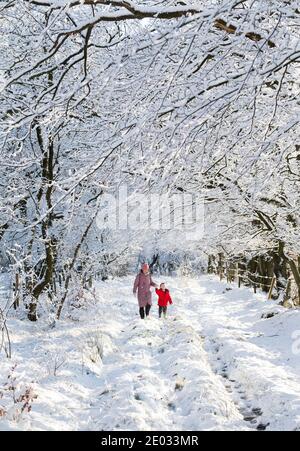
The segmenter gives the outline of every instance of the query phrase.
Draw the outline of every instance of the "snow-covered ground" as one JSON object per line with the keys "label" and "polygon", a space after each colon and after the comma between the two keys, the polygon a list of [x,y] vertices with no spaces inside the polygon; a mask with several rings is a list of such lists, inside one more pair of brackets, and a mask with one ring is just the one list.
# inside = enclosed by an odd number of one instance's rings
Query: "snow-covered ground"
{"label": "snow-covered ground", "polygon": [[[2,353],[0,359],[0,430],[166,430],[295,430],[300,428],[300,355],[292,336],[300,327],[300,311],[286,310],[266,300],[264,295],[221,283],[214,277],[203,276],[197,280],[185,278],[166,279],[174,300],[167,320],[158,320],[155,304],[150,321],[141,321],[137,315],[137,305],[132,293],[133,277],[97,284],[95,301],[87,301],[86,308],[73,311],[54,327],[43,320],[34,325],[17,316],[9,318],[9,327],[13,344],[13,359],[8,361]],[[31,411],[19,412],[24,403],[29,392]],[[277,313],[269,319],[262,318],[270,313]],[[1,410],[7,413],[1,417]]]}

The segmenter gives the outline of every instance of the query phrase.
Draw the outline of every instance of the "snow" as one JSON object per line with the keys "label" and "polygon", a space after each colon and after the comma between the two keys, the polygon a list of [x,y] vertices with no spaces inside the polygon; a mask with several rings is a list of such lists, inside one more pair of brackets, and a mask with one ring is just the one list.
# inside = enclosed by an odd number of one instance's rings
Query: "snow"
{"label": "snow", "polygon": [[[154,430],[158,431],[187,430],[297,430],[300,425],[300,362],[295,341],[300,312],[296,310],[286,310],[269,301],[261,294],[254,295],[250,290],[219,282],[214,276],[203,276],[198,279],[182,278],[165,278],[175,303],[170,307],[168,320],[158,320],[155,303],[150,320],[141,321],[132,291],[133,276],[97,284],[95,300],[88,299],[84,308],[66,310],[65,317],[54,327],[41,318],[37,324],[31,324],[19,314],[12,313],[8,323],[13,345],[13,357],[10,361],[0,354],[0,407],[8,413],[0,419],[0,430]],[[21,403],[13,403],[11,391],[4,385],[12,372],[16,394],[22,394],[29,386],[34,394],[31,411],[20,413]]]}

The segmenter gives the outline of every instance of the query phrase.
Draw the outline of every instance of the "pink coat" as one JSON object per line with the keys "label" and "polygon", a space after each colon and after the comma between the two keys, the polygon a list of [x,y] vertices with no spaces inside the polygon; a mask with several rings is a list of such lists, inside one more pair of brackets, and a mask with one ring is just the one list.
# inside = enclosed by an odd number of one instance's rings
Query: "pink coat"
{"label": "pink coat", "polygon": [[150,274],[146,275],[141,271],[137,276],[135,280],[133,291],[134,294],[138,293],[138,302],[140,307],[144,307],[148,304],[152,305],[152,298],[151,287],[155,287],[156,285],[153,281],[151,276]]}

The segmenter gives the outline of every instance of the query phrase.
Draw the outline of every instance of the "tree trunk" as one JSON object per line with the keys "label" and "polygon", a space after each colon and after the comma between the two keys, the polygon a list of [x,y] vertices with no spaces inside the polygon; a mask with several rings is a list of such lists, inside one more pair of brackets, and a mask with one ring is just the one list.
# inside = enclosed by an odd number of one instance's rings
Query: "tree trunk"
{"label": "tree trunk", "polygon": [[32,322],[36,322],[38,320],[37,311],[37,304],[36,300],[32,300],[29,305],[28,308],[28,319]]}
{"label": "tree trunk", "polygon": [[278,297],[279,297],[281,292],[286,292],[288,280],[289,278],[289,272],[287,262],[284,255],[284,249],[285,245],[281,240],[278,244],[278,251],[273,253],[274,269],[274,273],[277,279],[277,281]]}
{"label": "tree trunk", "polygon": [[218,261],[218,272],[220,279],[220,281],[222,281],[224,277],[224,255],[223,253],[219,253],[218,256],[219,260]]}
{"label": "tree trunk", "polygon": [[290,277],[287,283],[286,289],[282,303],[283,306],[288,307],[288,303],[291,298],[292,281],[292,277]]}
{"label": "tree trunk", "polygon": [[15,275],[14,294],[14,301],[13,305],[15,310],[16,310],[19,308],[20,304],[21,288],[21,283],[20,274],[18,271]]}
{"label": "tree trunk", "polygon": [[[28,319],[31,321],[37,321],[37,304],[40,296],[44,290],[52,284],[55,271],[55,255],[56,241],[51,238],[49,231],[51,229],[53,220],[53,213],[49,213],[47,217],[41,222],[41,235],[45,248],[45,258],[42,264],[42,279],[40,280],[33,286],[31,294],[31,301],[29,305]],[[39,205],[44,199],[48,210],[51,210],[52,206],[52,201],[54,174],[54,145],[50,136],[47,148],[45,149],[42,130],[39,124],[36,129],[38,142],[43,155],[42,166],[42,182],[37,197]]]}
{"label": "tree trunk", "polygon": [[298,301],[300,298],[300,273],[298,263],[299,258],[298,257],[297,262],[292,259],[289,259],[289,265],[290,265],[294,280],[297,286],[298,294]]}

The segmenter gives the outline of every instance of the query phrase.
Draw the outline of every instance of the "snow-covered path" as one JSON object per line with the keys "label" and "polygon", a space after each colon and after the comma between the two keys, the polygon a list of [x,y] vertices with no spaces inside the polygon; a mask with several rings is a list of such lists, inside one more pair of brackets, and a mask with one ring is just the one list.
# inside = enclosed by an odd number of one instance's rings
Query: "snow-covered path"
{"label": "snow-covered path", "polygon": [[[141,321],[138,316],[136,301],[132,295],[132,277],[98,284],[95,304],[89,305],[86,310],[74,311],[71,320],[67,317],[53,329],[42,321],[35,326],[15,317],[10,320],[13,344],[13,363],[0,356],[0,385],[4,383],[13,365],[17,364],[14,373],[20,388],[31,385],[37,396],[30,414],[24,415],[16,423],[12,408],[7,417],[0,420],[0,429],[125,430],[237,430],[275,429],[292,430],[300,428],[300,356],[292,353],[292,333],[299,323],[300,311],[288,311],[265,301],[264,295],[254,295],[247,289],[241,289],[221,283],[211,277],[202,277],[198,280],[188,279],[166,279],[175,301],[166,320],[158,320],[155,306],[150,320]],[[0,406],[9,408],[9,394],[4,391]],[[277,313],[271,319],[262,319],[262,315],[271,312]]]}
{"label": "snow-covered path", "polygon": [[[113,299],[119,291],[120,301],[113,304],[110,311],[105,312],[102,320],[104,333],[109,334],[114,331],[113,341],[117,348],[104,359],[105,364],[102,376],[107,385],[103,400],[95,402],[101,413],[93,421],[101,427],[114,429],[147,430],[247,429],[247,425],[219,376],[216,376],[208,360],[208,356],[204,348],[203,338],[190,324],[191,310],[186,311],[179,288],[175,294],[177,305],[167,321],[157,319],[157,308],[153,309],[151,320],[146,321],[136,320],[137,312],[136,302],[131,296],[124,300],[124,282],[121,282],[118,290],[115,283],[106,289],[107,299]],[[111,315],[114,319],[112,325]]]}

